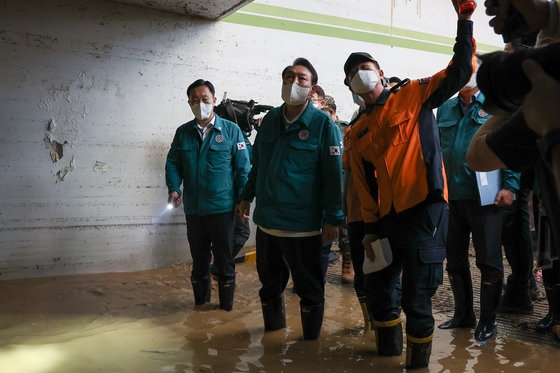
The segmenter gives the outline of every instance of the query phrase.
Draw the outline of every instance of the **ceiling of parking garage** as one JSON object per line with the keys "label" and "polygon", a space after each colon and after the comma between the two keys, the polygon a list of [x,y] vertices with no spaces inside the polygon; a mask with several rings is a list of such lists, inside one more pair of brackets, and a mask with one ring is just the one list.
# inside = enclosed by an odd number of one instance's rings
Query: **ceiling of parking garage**
{"label": "ceiling of parking garage", "polygon": [[215,20],[223,18],[234,12],[243,6],[254,0],[111,0],[109,1],[150,8],[181,14]]}

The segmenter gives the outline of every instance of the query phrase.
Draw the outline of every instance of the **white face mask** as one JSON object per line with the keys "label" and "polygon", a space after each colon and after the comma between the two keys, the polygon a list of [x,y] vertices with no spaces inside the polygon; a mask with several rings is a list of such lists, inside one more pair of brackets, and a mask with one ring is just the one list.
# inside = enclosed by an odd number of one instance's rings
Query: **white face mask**
{"label": "white face mask", "polygon": [[281,96],[284,101],[285,102],[290,105],[300,105],[306,102],[309,93],[312,88],[307,88],[299,86],[295,82],[290,84],[283,84],[282,89]]}
{"label": "white face mask", "polygon": [[211,117],[213,110],[213,104],[206,103],[202,102],[196,104],[191,106],[191,109],[193,113],[198,120],[205,120]]}
{"label": "white face mask", "polygon": [[475,72],[474,72],[471,77],[469,81],[464,87],[464,89],[472,89],[477,86],[477,80],[476,82],[477,77],[477,73]]}
{"label": "white face mask", "polygon": [[352,93],[353,102],[357,105],[360,105],[364,100],[363,101],[362,97],[355,93]]}
{"label": "white face mask", "polygon": [[375,87],[379,80],[377,73],[373,70],[358,70],[350,82],[350,85],[354,93],[367,93],[371,91]]}

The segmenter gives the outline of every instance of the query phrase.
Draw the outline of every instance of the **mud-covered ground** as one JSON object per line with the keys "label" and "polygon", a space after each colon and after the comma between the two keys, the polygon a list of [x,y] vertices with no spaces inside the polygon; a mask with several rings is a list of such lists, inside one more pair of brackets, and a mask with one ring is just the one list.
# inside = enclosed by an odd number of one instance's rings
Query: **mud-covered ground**
{"label": "mud-covered ground", "polygon": [[[364,332],[360,308],[351,286],[339,284],[339,262],[331,265],[326,288],[326,308],[321,337],[316,341],[303,341],[299,315],[298,296],[286,290],[287,329],[264,334],[260,304],[257,293],[260,285],[254,262],[237,265],[238,281],[233,312],[217,310],[217,291],[214,282],[211,305],[195,310],[191,286],[187,279],[190,269],[188,264],[141,272],[70,276],[21,280],[0,281],[0,373],[173,372],[395,372],[404,371],[404,357],[384,358],[376,356],[373,332]],[[482,346],[476,345],[470,330],[443,331],[436,328],[430,368],[421,371],[442,372],[559,372],[560,345],[551,340],[546,343],[528,342],[519,336],[502,333]],[[437,325],[447,319],[453,306],[448,284],[443,284],[433,304]]]}

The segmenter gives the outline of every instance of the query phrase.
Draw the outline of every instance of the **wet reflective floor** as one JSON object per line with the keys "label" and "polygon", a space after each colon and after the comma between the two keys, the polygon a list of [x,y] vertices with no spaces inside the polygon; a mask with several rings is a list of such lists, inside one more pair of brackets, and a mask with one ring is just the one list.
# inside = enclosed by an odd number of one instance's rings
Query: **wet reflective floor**
{"label": "wet reflective floor", "polygon": [[[155,372],[404,372],[404,356],[388,358],[376,356],[373,332],[364,332],[361,311],[351,285],[341,285],[339,279],[340,263],[331,264],[326,287],[326,308],[321,337],[316,341],[303,341],[299,313],[298,297],[287,290],[285,294],[288,329],[264,334],[260,304],[257,293],[260,286],[254,263],[237,264],[238,282],[233,312],[217,310],[217,290],[214,282],[211,304],[195,310],[191,286],[186,279],[190,269],[187,264],[140,272],[69,276],[37,279],[0,281],[0,373]],[[418,371],[446,372],[560,372],[560,345],[549,336],[523,337],[532,333],[529,320],[525,329],[517,326],[519,319],[500,319],[500,334],[482,346],[475,344],[471,330],[445,331],[436,329],[430,368]],[[453,302],[447,284],[443,284],[434,300],[436,324],[443,322],[451,315]]]}

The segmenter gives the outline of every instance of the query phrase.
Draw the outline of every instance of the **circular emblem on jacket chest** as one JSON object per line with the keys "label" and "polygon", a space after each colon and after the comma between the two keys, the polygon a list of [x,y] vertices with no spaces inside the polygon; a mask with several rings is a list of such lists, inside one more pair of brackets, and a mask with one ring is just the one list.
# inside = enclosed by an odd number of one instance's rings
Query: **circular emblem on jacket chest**
{"label": "circular emblem on jacket chest", "polygon": [[215,141],[218,143],[222,143],[224,139],[225,138],[221,135],[217,135],[215,138]]}
{"label": "circular emblem on jacket chest", "polygon": [[488,116],[489,114],[485,111],[482,109],[481,108],[478,112],[478,116],[483,118]]}
{"label": "circular emblem on jacket chest", "polygon": [[298,136],[300,140],[307,140],[309,137],[309,132],[307,130],[303,130],[299,132]]}

